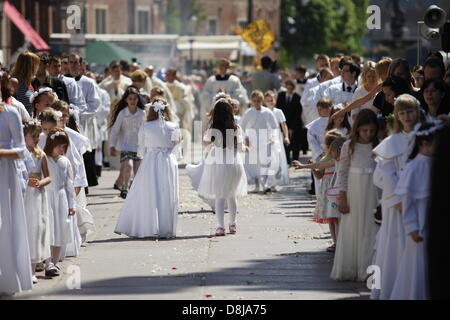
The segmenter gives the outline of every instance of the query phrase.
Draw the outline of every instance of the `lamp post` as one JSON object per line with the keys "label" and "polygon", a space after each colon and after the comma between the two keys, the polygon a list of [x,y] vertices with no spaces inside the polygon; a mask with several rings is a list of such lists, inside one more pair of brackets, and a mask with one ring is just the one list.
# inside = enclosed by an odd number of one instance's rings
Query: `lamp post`
{"label": "lamp post", "polygon": [[194,50],[193,46],[194,42],[195,41],[193,37],[194,37],[196,33],[197,23],[198,19],[196,15],[192,15],[190,19],[190,34],[192,38],[189,39],[190,46],[189,53],[189,62],[187,70],[189,74],[192,73],[193,68],[194,64]]}
{"label": "lamp post", "polygon": [[251,24],[253,19],[253,0],[248,0],[248,4],[247,21],[247,26]]}

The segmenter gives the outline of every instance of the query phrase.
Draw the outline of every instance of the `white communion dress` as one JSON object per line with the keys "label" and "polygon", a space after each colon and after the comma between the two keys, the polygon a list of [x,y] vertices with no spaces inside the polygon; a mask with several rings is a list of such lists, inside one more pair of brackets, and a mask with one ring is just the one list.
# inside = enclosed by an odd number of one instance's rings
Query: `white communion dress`
{"label": "white communion dress", "polygon": [[167,121],[162,123],[158,120],[143,123],[140,129],[138,155],[144,157],[129,192],[120,214],[115,230],[119,234],[124,234],[130,237],[142,238],[151,237],[172,238],[176,236],[179,194],[178,165],[177,161],[181,133],[178,125]]}
{"label": "white communion dress", "polygon": [[[8,159],[0,158],[0,181],[1,185],[0,202],[0,294],[4,293],[11,294],[32,289],[30,254],[27,233],[27,226],[21,184],[21,179],[17,170],[16,161]],[[21,122],[18,112],[15,107],[3,106],[4,110],[0,112],[0,149],[11,149],[16,151],[20,158],[24,158],[25,145]]]}
{"label": "white communion dress", "polygon": [[[206,157],[203,172],[198,189],[199,195],[207,199],[228,199],[241,197],[247,195],[247,178],[244,167],[244,163],[240,153],[243,146],[243,138],[241,129],[238,125],[235,134],[237,143],[235,148],[234,144],[230,147],[223,148],[222,139],[214,139],[213,147]],[[214,134],[212,128],[206,131],[203,141],[210,143]]]}
{"label": "white communion dress", "polygon": [[[43,261],[51,256],[50,249],[50,218],[46,187],[38,188],[27,186],[24,199],[28,230],[28,235],[30,251],[31,262],[36,263]],[[27,168],[30,178],[35,178],[41,180],[43,177],[42,167],[43,163],[47,158],[44,156],[38,159],[34,153],[31,153],[32,161],[27,162]]]}
{"label": "white communion dress", "polygon": [[56,161],[51,157],[48,158],[48,165],[52,181],[48,186],[48,199],[51,210],[50,221],[51,227],[50,242],[52,246],[61,247],[69,244],[73,241],[72,226],[76,224],[74,222],[75,216],[69,216],[69,209],[71,208],[75,209],[76,205],[75,200],[75,193],[73,185],[73,171],[69,160],[64,156],[60,156]]}

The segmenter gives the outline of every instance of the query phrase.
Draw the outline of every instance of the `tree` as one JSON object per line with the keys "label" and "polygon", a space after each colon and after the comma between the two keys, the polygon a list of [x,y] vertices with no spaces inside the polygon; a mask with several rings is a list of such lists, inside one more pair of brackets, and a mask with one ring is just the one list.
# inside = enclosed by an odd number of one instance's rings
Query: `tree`
{"label": "tree", "polygon": [[338,52],[342,52],[348,54],[362,52],[362,46],[361,41],[366,31],[367,9],[370,0],[283,0],[281,3],[281,40],[282,48],[280,52],[280,62],[284,65],[293,64],[301,58],[306,58],[310,59],[314,54],[321,53],[332,55]]}
{"label": "tree", "polygon": [[180,34],[181,32],[180,14],[178,9],[177,6],[176,0],[168,0],[167,3],[167,7],[166,28],[166,32],[169,34]]}

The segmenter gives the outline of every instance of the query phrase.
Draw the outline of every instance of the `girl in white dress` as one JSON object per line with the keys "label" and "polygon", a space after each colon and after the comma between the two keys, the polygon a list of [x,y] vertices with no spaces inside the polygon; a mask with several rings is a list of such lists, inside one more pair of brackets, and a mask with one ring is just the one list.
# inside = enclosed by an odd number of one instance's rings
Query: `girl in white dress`
{"label": "girl in white dress", "polygon": [[401,257],[404,248],[406,235],[405,235],[401,213],[402,207],[400,197],[396,196],[394,192],[399,178],[414,145],[414,136],[409,134],[420,119],[420,104],[418,100],[408,94],[399,96],[394,105],[394,133],[382,141],[373,151],[377,157],[376,159],[377,165],[374,174],[374,184],[382,190],[382,197],[381,201],[382,213],[382,220],[381,227],[377,235],[376,250],[373,264],[378,266],[381,272],[380,289],[374,288],[372,290],[371,299],[389,299],[391,294]]}
{"label": "girl in white dress", "polygon": [[[205,164],[205,160],[212,146],[211,144],[205,148],[206,153],[202,160],[199,164],[186,164],[186,170],[189,177],[192,185],[194,189],[198,191]],[[225,99],[228,100],[233,109],[234,117],[236,124],[238,121],[236,114],[236,107],[239,112],[239,102],[233,99],[227,94],[223,92],[219,92],[214,98],[215,103],[216,102],[221,99]],[[215,212],[215,199],[210,199],[202,197],[204,196],[199,195],[200,198],[210,206],[213,212]],[[207,118],[209,119],[211,118],[211,114],[208,114]],[[226,210],[226,203],[225,208]]]}
{"label": "girl in white dress", "polygon": [[229,214],[229,230],[231,234],[236,233],[237,229],[236,223],[237,203],[237,198],[247,194],[247,179],[242,158],[240,152],[247,152],[248,148],[243,143],[243,138],[240,126],[235,123],[233,115],[232,107],[227,99],[221,99],[216,102],[213,110],[209,128],[206,132],[203,139],[205,145],[209,145],[214,144],[207,157],[198,192],[201,196],[211,199],[215,199],[215,210],[217,222],[216,236],[225,236],[224,217],[224,210],[225,202],[227,202]]}
{"label": "girl in white dress", "polygon": [[39,89],[39,90],[34,92],[30,98],[30,102],[33,107],[33,112],[34,118],[38,118],[41,113],[45,110],[49,108],[55,101],[59,100],[57,95],[56,94],[51,88],[47,87],[44,87]]}
{"label": "girl in white dress", "polygon": [[116,233],[138,238],[154,237],[167,238],[174,238],[176,234],[179,194],[179,186],[177,157],[180,158],[179,145],[181,141],[181,133],[178,125],[172,121],[172,115],[165,99],[158,97],[150,105],[147,122],[143,123],[139,131],[139,147],[137,151],[137,155],[144,158],[135,178],[122,209],[115,229]]}
{"label": "girl in white dress", "polygon": [[32,289],[32,277],[29,248],[27,233],[27,225],[23,199],[23,194],[21,188],[21,178],[18,174],[15,160],[24,157],[25,145],[22,127],[19,114],[15,107],[4,105],[0,103],[0,180],[2,185],[0,195],[0,251],[1,255],[0,262],[0,296],[4,294],[10,295],[20,291]]}
{"label": "girl in white dress", "polygon": [[70,109],[66,102],[60,100],[52,104],[51,108],[61,113],[61,117],[57,124],[57,127],[64,130],[68,135],[70,143],[69,145],[69,149],[66,155],[70,161],[74,172],[74,185],[76,197],[77,224],[81,238],[83,243],[94,236],[96,229],[93,216],[87,208],[87,200],[85,192],[85,187],[88,187],[88,182],[86,176],[86,171],[83,159],[83,155],[89,148],[89,140],[84,136],[78,132],[66,126],[70,116]]}
{"label": "girl in white dress", "polygon": [[430,197],[432,161],[434,146],[434,139],[438,130],[443,128],[444,124],[438,121],[435,123],[424,123],[416,133],[416,143],[413,152],[410,157],[412,160],[406,164],[405,168],[401,174],[394,193],[401,198],[402,207],[403,225],[406,234],[405,247],[401,255],[400,261],[390,299],[397,300],[424,300],[429,298],[428,273],[428,266],[427,243],[429,233],[428,226],[428,211],[430,204]]}
{"label": "girl in white dress", "polygon": [[278,134],[278,138],[276,142],[276,151],[278,154],[278,166],[279,168],[275,176],[275,181],[274,185],[278,185],[281,186],[290,184],[287,159],[286,157],[285,146],[290,146],[289,134],[285,116],[282,110],[275,107],[276,102],[275,97],[275,93],[269,89],[264,95],[264,103],[274,114],[277,121],[279,125]]}
{"label": "girl in white dress", "polygon": [[49,133],[44,150],[48,157],[48,165],[52,182],[48,187],[48,197],[51,210],[51,232],[50,236],[51,252],[51,261],[47,260],[46,272],[46,276],[58,276],[60,273],[59,261],[62,260],[61,253],[61,247],[71,243],[71,227],[74,223],[73,221],[75,213],[75,194],[73,184],[73,172],[69,159],[63,155],[67,152],[70,143],[68,136],[62,129],[54,128]]}
{"label": "girl in white dress", "polygon": [[[78,150],[86,150],[88,141],[85,137],[80,134],[75,137],[70,128],[63,128],[69,138],[69,144],[65,156],[70,161],[73,177],[74,192],[77,197],[77,203],[81,195],[84,194],[84,189],[87,185],[86,172],[84,165],[83,157]],[[50,108],[40,113],[39,118],[43,131],[40,136],[39,146],[44,149],[50,131],[59,126],[61,129],[61,123],[65,118],[63,113],[52,108]],[[61,259],[68,257],[74,257],[78,256],[82,241],[80,230],[77,225],[77,220],[80,220],[77,213],[76,219],[70,219],[70,243],[64,244],[61,248]],[[51,264],[46,266],[49,268],[56,269]],[[79,146],[84,143],[85,147]],[[55,271],[55,270],[47,272],[50,273]],[[83,218],[85,216],[82,211]],[[81,206],[77,205],[78,209]]]}
{"label": "girl in white dress", "polygon": [[33,283],[37,283],[38,281],[35,275],[36,265],[50,257],[50,219],[48,202],[47,197],[46,186],[51,183],[47,161],[47,158],[44,152],[38,145],[40,134],[42,129],[38,120],[29,120],[24,123],[24,132],[25,142],[28,150],[31,154],[31,161],[27,162],[28,177],[29,175],[28,185],[25,193],[24,202],[27,219],[28,233],[32,271],[33,277],[32,276]]}
{"label": "girl in white dress", "polygon": [[120,197],[126,199],[131,182],[132,171],[136,176],[142,158],[137,155],[138,145],[138,134],[141,126],[145,119],[145,108],[141,101],[139,92],[134,87],[130,87],[125,92],[117,107],[114,110],[109,128],[111,129],[109,142],[110,146],[110,153],[113,157],[118,155],[117,149],[121,150],[120,157],[120,164],[121,162],[120,175],[121,179],[117,183],[121,191]]}
{"label": "girl in white dress", "polygon": [[[322,157],[324,152],[323,149],[323,142],[328,124],[330,115],[333,107],[331,100],[327,98],[321,98],[317,104],[317,109],[319,117],[307,125],[307,137],[308,143],[312,153],[312,162],[318,163]],[[315,195],[319,194],[320,190],[320,180],[312,176],[313,180],[315,189]]]}
{"label": "girl in white dress", "polygon": [[250,151],[245,158],[245,169],[248,180],[248,183],[256,183],[255,192],[263,191],[265,193],[269,192],[273,186],[274,177],[278,168],[278,157],[275,146],[278,139],[278,133],[279,125],[273,113],[268,108],[263,106],[264,95],[261,91],[256,90],[251,93],[252,104],[252,108],[248,109],[241,118],[240,125],[246,138],[246,145],[250,146]]}
{"label": "girl in white dress", "polygon": [[377,191],[373,181],[373,172],[375,168],[375,161],[372,150],[378,143],[377,133],[378,125],[376,114],[368,109],[363,109],[358,115],[353,126],[350,139],[342,147],[339,164],[338,177],[340,186],[339,201],[339,210],[342,214],[340,223],[335,255],[331,278],[335,280],[346,281],[364,281],[367,276],[367,267],[371,265],[377,229],[376,225],[373,219],[373,212],[378,203]]}

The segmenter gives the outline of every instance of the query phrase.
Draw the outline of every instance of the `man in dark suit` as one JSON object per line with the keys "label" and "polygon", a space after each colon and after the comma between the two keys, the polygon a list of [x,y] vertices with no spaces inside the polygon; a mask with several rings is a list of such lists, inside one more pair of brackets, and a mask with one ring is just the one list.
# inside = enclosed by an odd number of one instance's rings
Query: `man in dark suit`
{"label": "man in dark suit", "polygon": [[[301,149],[305,154],[308,149],[307,137],[302,118],[302,106],[300,101],[301,97],[298,93],[295,92],[296,85],[292,80],[288,80],[284,83],[287,90],[288,91],[279,93],[277,98],[276,107],[282,110],[286,118],[286,122],[288,127],[291,145],[286,147],[286,155],[288,163],[290,164],[292,160],[298,160]],[[292,158],[291,155],[291,150],[292,152]]]}

